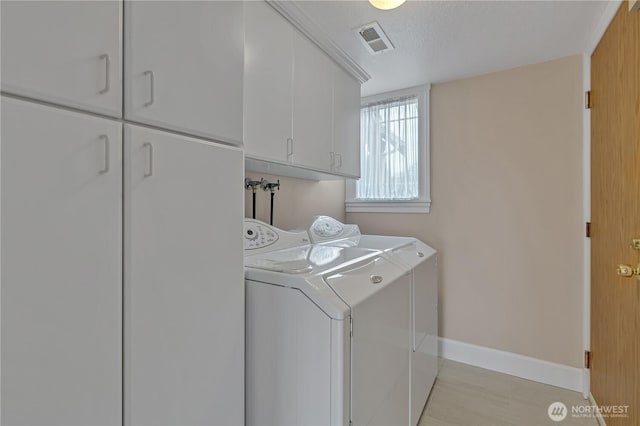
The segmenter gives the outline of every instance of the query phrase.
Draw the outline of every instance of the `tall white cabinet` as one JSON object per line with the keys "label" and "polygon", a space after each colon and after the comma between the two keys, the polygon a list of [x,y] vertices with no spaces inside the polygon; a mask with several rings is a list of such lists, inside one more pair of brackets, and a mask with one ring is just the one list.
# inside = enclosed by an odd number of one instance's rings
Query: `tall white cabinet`
{"label": "tall white cabinet", "polygon": [[36,1],[3,0],[0,4],[1,26],[1,56],[2,91],[116,117],[121,116],[122,92],[122,3],[117,1]]}
{"label": "tall white cabinet", "polygon": [[122,329],[122,161],[121,126],[118,122],[3,97],[1,120],[1,184],[2,230],[1,238],[2,272],[1,324],[2,348],[1,367],[2,425],[121,425]]}
{"label": "tall white cabinet", "polygon": [[239,425],[243,423],[244,375],[244,283],[241,235],[243,228],[242,203],[243,155],[241,150],[195,139],[126,124],[125,129],[125,419],[125,425]]}
{"label": "tall white cabinet", "polygon": [[242,144],[243,63],[244,59],[243,1],[126,1],[125,9],[125,118],[132,121],[148,124],[234,144]]}
{"label": "tall white cabinet", "polygon": [[1,1],[2,24],[1,211],[1,424],[6,425],[240,425],[244,423],[244,285],[241,241],[243,210],[243,151],[233,146],[243,143],[243,1],[106,1]]}

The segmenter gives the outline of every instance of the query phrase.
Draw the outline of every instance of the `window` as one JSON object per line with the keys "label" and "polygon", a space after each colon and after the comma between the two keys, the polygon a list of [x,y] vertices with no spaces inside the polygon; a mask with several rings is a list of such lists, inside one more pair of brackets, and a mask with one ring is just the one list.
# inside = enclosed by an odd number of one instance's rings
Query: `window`
{"label": "window", "polygon": [[428,178],[429,174],[428,112],[429,98],[429,86],[422,86],[361,99],[361,140],[360,145],[361,179],[346,182],[346,212],[395,212],[418,213],[428,212],[431,204]]}

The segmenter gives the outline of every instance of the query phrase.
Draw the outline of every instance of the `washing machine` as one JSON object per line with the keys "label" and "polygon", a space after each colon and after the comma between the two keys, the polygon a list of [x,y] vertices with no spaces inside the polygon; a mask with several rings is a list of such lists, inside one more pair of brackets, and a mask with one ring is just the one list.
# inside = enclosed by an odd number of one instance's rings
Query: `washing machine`
{"label": "washing machine", "polygon": [[253,425],[410,425],[411,301],[411,273],[385,257],[381,250],[358,247],[345,247],[311,244],[307,231],[286,232],[256,220],[246,219],[244,229],[246,304],[246,424]]}
{"label": "washing machine", "polygon": [[412,277],[411,294],[411,425],[417,425],[438,373],[437,308],[438,291],[437,286],[437,253],[435,249],[414,238],[406,237],[371,235],[362,235],[357,225],[342,223],[328,216],[315,216],[307,229],[312,244],[328,246],[374,249],[381,251],[391,260],[410,273]]}

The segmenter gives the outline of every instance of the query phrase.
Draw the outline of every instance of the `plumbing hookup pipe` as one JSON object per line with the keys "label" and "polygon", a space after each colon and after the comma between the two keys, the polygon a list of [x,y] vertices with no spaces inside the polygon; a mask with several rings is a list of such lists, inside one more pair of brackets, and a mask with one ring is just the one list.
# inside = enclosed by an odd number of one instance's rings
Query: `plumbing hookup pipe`
{"label": "plumbing hookup pipe", "polygon": [[263,177],[258,181],[251,180],[251,179],[247,177],[244,181],[245,187],[245,189],[251,189],[252,191],[252,218],[255,219],[256,217],[256,193],[257,187],[262,185],[264,181]]}
{"label": "plumbing hookup pipe", "polygon": [[270,225],[273,225],[274,207],[274,203],[275,189],[279,190],[280,189],[280,185],[279,178],[277,182],[278,183],[272,183],[265,180],[261,183],[261,185],[264,191],[270,191],[270,202],[271,200],[270,207]]}

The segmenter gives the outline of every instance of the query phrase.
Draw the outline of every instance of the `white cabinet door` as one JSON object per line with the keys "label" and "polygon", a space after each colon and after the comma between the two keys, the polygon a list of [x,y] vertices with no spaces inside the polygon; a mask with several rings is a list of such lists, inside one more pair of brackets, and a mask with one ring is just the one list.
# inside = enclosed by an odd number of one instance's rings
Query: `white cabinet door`
{"label": "white cabinet door", "polygon": [[244,92],[244,140],[245,152],[248,157],[286,162],[290,160],[286,149],[291,149],[292,125],[293,45],[293,27],[278,13],[266,3],[262,1],[252,1],[245,4],[245,69]]}
{"label": "white cabinet door", "polygon": [[121,270],[122,248],[122,168],[121,125],[116,122],[3,97],[1,127],[2,237],[1,362],[2,374],[1,387],[2,425],[121,425],[122,387],[122,275]]}
{"label": "white cabinet door", "polygon": [[294,30],[294,78],[293,101],[293,162],[298,165],[324,171],[331,171],[332,133],[332,89],[333,83],[332,68],[333,64],[330,58],[306,37]]}
{"label": "white cabinet door", "polygon": [[125,3],[125,117],[130,120],[230,143],[242,144],[243,55],[243,1],[130,1]]}
{"label": "white cabinet door", "polygon": [[241,425],[244,421],[244,284],[242,236],[243,228],[243,153],[239,149],[125,124],[125,297],[125,425]]}
{"label": "white cabinet door", "polygon": [[[410,301],[411,280],[409,275],[404,275],[358,305],[352,306],[353,326],[351,369],[351,419],[355,425],[410,425],[410,317],[409,313]],[[362,270],[356,274],[368,274]],[[385,273],[384,279],[391,278]]]}
{"label": "white cabinet door", "polygon": [[334,63],[333,82],[333,115],[334,167],[335,172],[352,177],[360,177],[360,83]]}
{"label": "white cabinet door", "polygon": [[121,35],[122,31],[121,18],[122,3],[118,1],[4,1],[0,2],[1,22],[1,67],[2,91],[113,116],[121,116],[122,91],[121,72]]}
{"label": "white cabinet door", "polygon": [[[438,372],[438,357],[437,302],[438,298],[437,281],[437,258],[435,254],[426,261],[416,266],[413,272],[413,293],[412,302],[413,324],[413,346],[411,366],[412,371],[411,376],[411,425],[416,425],[424,408]],[[412,255],[415,257],[415,250]]]}

